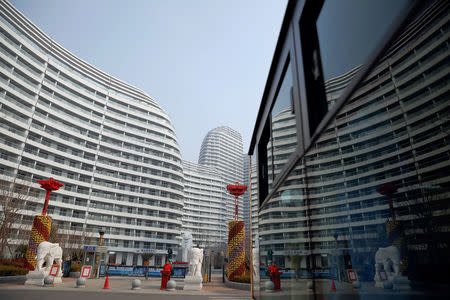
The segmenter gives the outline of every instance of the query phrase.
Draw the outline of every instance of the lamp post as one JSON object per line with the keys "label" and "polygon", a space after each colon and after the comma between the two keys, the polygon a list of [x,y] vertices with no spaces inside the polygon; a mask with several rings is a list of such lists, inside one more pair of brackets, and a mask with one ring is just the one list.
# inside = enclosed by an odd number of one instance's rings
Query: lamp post
{"label": "lamp post", "polygon": [[337,268],[337,280],[340,281],[341,281],[340,263],[339,259],[338,248],[338,233],[335,233],[334,236],[336,247],[335,259]]}
{"label": "lamp post", "polygon": [[[94,275],[95,277],[99,278],[100,264],[99,265],[100,257],[100,252],[96,252],[95,254],[96,256],[96,262],[95,260],[96,266],[96,276]],[[99,240],[98,245],[99,247],[102,246],[103,242],[103,237],[105,233],[102,229],[100,232],[99,230]],[[96,250],[98,251],[98,249]]]}

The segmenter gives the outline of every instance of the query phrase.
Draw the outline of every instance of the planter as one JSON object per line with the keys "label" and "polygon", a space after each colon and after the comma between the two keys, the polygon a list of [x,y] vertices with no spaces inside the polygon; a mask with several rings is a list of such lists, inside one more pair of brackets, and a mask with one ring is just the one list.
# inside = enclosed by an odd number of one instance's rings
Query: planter
{"label": "planter", "polygon": [[229,281],[227,277],[226,276],[224,277],[225,281],[225,286],[229,287],[230,288],[236,289],[249,291],[251,290],[251,286],[250,283],[244,283]]}

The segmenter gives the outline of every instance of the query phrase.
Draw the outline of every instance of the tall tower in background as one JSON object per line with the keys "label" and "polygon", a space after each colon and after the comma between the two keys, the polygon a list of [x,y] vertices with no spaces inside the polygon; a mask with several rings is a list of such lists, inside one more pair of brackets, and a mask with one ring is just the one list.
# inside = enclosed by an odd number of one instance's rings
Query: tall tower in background
{"label": "tall tower in background", "polygon": [[[234,197],[226,192],[226,184],[233,184],[237,181],[243,183],[244,178],[243,173],[243,148],[242,137],[240,133],[226,126],[220,126],[208,132],[203,141],[200,151],[199,160],[199,164],[214,167],[219,172],[223,182],[223,206],[224,212],[223,216],[224,225],[226,221],[234,219]],[[243,213],[243,209],[241,209],[239,216],[242,220]],[[242,204],[243,200],[241,198],[239,206],[243,208]]]}

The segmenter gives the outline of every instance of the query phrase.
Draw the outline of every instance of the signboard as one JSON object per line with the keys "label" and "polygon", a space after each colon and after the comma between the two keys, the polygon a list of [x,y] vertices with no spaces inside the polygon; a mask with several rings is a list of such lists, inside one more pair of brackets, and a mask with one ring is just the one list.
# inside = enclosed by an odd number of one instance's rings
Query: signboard
{"label": "signboard", "polygon": [[102,276],[104,276],[106,272],[106,266],[105,264],[101,264],[100,267],[99,275]]}
{"label": "signboard", "polygon": [[52,266],[50,270],[49,275],[52,276],[56,277],[59,271],[60,267],[59,265],[52,265]]}
{"label": "signboard", "polygon": [[349,281],[351,282],[358,281],[357,275],[355,271],[353,269],[349,269],[347,270]]}
{"label": "signboard", "polygon": [[91,273],[92,267],[93,266],[83,266],[81,272],[81,276],[79,277],[88,278],[89,278]]}
{"label": "signboard", "polygon": [[[304,255],[308,254],[307,251],[301,250],[286,250],[282,251],[279,251],[283,253],[281,254],[288,255]],[[275,251],[275,253],[276,255],[278,251]]]}
{"label": "signboard", "polygon": [[97,246],[93,245],[84,245],[84,248],[83,246],[84,251],[89,252],[95,252],[97,248]]}
{"label": "signboard", "polygon": [[94,251],[99,252],[105,252],[105,254],[108,250],[108,247],[106,246],[97,246],[96,250]]}
{"label": "signboard", "polygon": [[167,254],[167,250],[157,249],[139,249],[135,252],[138,253],[145,253],[162,254]]}

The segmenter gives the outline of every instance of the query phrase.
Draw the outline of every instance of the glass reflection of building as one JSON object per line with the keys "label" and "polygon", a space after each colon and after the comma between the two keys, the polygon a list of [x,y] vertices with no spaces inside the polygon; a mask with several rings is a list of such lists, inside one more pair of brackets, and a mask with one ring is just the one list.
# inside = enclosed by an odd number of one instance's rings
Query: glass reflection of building
{"label": "glass reflection of building", "polygon": [[[255,132],[263,132],[256,140],[249,153],[257,152],[259,173],[258,190],[261,196],[258,227],[261,280],[255,280],[255,297],[271,297],[264,290],[266,264],[272,261],[283,268],[285,293],[298,296],[307,286],[297,279],[314,280],[316,293],[327,293],[331,290],[326,278],[349,284],[349,270],[355,271],[360,282],[375,292],[375,253],[379,248],[394,245],[401,255],[400,271],[409,281],[409,287],[420,290],[424,283],[440,283],[448,286],[449,278],[444,269],[449,267],[450,213],[448,202],[450,182],[449,108],[448,23],[449,19],[448,6],[444,1],[435,1],[425,7],[415,6],[419,14],[405,17],[406,23],[386,45],[370,69],[366,69],[363,60],[341,71],[341,75],[327,77],[327,66],[323,66],[324,73],[322,86],[329,112],[324,117],[328,123],[309,135],[305,127],[305,100],[301,96],[309,95],[290,78],[297,70],[291,71],[293,64],[292,53],[297,50],[285,45],[290,51],[287,56],[284,49],[275,53],[273,76],[269,75],[268,90],[274,88],[273,101],[263,99],[263,105],[271,105],[271,113],[264,124],[263,117],[257,120]],[[295,18],[297,1],[289,1],[287,18]],[[326,15],[327,1],[317,20],[317,32],[321,35],[320,18]],[[325,44],[320,51],[324,65],[328,49]],[[303,52],[303,66],[307,65],[307,52]],[[282,93],[290,88],[290,94]]]}

